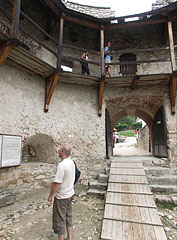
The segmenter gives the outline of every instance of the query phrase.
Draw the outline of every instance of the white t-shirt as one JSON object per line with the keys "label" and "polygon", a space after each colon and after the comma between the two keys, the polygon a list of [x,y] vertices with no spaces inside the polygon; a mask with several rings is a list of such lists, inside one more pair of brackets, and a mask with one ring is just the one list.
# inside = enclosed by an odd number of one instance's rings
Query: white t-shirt
{"label": "white t-shirt", "polygon": [[55,194],[55,197],[58,199],[63,199],[70,198],[74,193],[74,189],[75,171],[75,165],[72,159],[68,158],[67,158],[62,161],[62,162],[58,164],[57,169],[57,171],[53,182],[60,183],[60,184],[59,188]]}

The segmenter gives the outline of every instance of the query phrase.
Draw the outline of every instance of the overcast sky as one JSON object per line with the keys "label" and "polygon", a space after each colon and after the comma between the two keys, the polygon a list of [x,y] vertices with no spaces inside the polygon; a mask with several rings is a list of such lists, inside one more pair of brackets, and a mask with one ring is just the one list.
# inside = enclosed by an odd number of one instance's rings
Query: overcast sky
{"label": "overcast sky", "polygon": [[68,1],[77,3],[85,5],[98,6],[107,7],[111,7],[111,9],[116,11],[116,16],[121,16],[134,14],[143,12],[150,11],[152,7],[152,3],[156,2],[156,0],[68,0]]}

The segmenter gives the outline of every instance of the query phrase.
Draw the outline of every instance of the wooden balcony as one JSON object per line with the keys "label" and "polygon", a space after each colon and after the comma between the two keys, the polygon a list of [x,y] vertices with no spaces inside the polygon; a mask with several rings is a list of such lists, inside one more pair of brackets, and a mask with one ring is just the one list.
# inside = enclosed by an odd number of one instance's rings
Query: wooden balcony
{"label": "wooden balcony", "polygon": [[[124,62],[115,60],[111,63],[112,67],[117,66],[123,66],[149,64],[170,63],[171,67],[170,72],[162,72],[156,73],[150,72],[146,74],[143,74],[136,72],[130,76],[125,74],[121,75],[120,73],[113,77],[108,78],[104,76],[105,67],[104,64],[104,29],[108,29],[107,22],[105,28],[100,24],[100,52],[73,46],[69,46],[63,43],[63,23],[66,16],[61,14],[59,25],[59,36],[57,40],[42,28],[28,16],[25,12],[20,9],[21,0],[16,0],[14,5],[12,7],[12,14],[11,16],[0,6],[0,27],[0,48],[1,52],[0,57],[0,65],[5,61],[18,68],[34,74],[38,75],[46,80],[46,85],[45,104],[44,111],[47,112],[49,107],[50,101],[57,82],[72,84],[78,84],[98,87],[100,92],[99,99],[99,116],[101,116],[102,103],[103,99],[103,91],[106,86],[115,87],[125,87],[133,90],[139,87],[161,85],[170,86],[170,91],[172,107],[172,114],[174,114],[176,93],[176,64],[175,49],[177,46],[174,44],[172,28],[172,22],[168,21],[169,46],[165,47],[161,47],[140,49],[128,49],[115,52],[112,52],[111,55],[131,53],[135,54],[153,52],[166,51],[170,57],[162,59],[160,57],[155,59],[144,59],[136,61]],[[62,53],[65,48],[69,48],[70,50],[87,51],[93,55],[97,56],[98,61],[88,61],[89,65],[93,65],[97,68],[98,72],[97,76],[90,75],[92,76],[85,75],[75,72],[69,72],[62,70],[62,64],[77,62],[79,63],[85,61],[75,56],[66,56]],[[38,30],[40,34],[49,39],[56,46],[53,48],[32,34],[20,24],[20,16],[26,19],[26,21]],[[39,48],[42,48],[55,59],[56,64],[51,63],[41,58],[31,50],[31,47],[28,43],[27,39],[30,39],[38,44]],[[117,22],[114,27],[120,27]],[[104,24],[105,19],[102,23]]]}

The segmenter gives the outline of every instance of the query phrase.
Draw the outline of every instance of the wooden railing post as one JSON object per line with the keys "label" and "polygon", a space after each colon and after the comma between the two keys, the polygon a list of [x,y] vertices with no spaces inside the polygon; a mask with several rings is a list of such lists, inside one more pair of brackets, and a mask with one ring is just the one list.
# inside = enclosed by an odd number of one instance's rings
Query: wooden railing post
{"label": "wooden railing post", "polygon": [[64,20],[61,16],[59,24],[59,39],[58,54],[57,69],[57,70],[61,70],[62,60],[62,51],[63,37],[63,30]]}
{"label": "wooden railing post", "polygon": [[105,69],[104,68],[104,26],[101,26],[100,35],[101,40],[100,38],[101,42],[100,43],[101,49],[101,78],[103,78]]}
{"label": "wooden railing post", "polygon": [[171,58],[172,74],[170,84],[170,90],[171,106],[171,112],[174,116],[175,112],[176,106],[176,89],[177,85],[176,81],[177,83],[176,70],[177,70],[176,63],[175,55],[174,44],[173,33],[172,26],[172,22],[170,21],[168,21],[168,31],[169,37],[170,53]]}
{"label": "wooden railing post", "polygon": [[172,22],[170,21],[168,21],[168,30],[169,38],[170,52],[171,58],[172,72],[176,71],[177,70],[176,67],[175,50],[174,52],[174,41],[173,37]]}
{"label": "wooden railing post", "polygon": [[19,29],[20,13],[21,4],[21,0],[14,0],[14,3],[12,17],[12,23],[11,34],[11,38],[17,38],[18,36]]}
{"label": "wooden railing post", "polygon": [[102,115],[102,108],[103,100],[104,84],[105,76],[104,72],[105,74],[104,59],[104,26],[101,26],[100,33],[100,38],[101,54],[101,76],[99,86],[99,109],[98,116],[101,117]]}

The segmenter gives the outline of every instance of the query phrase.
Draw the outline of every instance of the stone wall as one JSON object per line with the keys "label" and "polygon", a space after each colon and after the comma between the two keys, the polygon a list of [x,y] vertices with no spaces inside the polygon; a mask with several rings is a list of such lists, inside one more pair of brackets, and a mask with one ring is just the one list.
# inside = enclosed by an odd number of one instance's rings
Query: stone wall
{"label": "stone wall", "polygon": [[21,71],[9,65],[5,64],[0,69],[0,83],[1,87],[0,100],[0,133],[4,134],[21,135],[23,139],[23,147],[29,145],[35,149],[37,161],[43,162],[54,163],[58,160],[57,151],[61,145],[69,145],[72,149],[72,156],[76,161],[82,172],[82,178],[87,182],[90,177],[96,176],[98,172],[102,172],[105,167],[105,129],[104,110],[102,119],[98,117],[98,109],[97,88],[87,86],[69,85],[58,83],[54,92],[50,105],[50,109],[48,113],[44,113],[45,81],[38,77]]}
{"label": "stone wall", "polygon": [[149,152],[149,139],[150,137],[149,132],[149,128],[147,126],[147,125],[145,126],[138,131],[138,139],[137,144],[138,148],[143,149]]}
{"label": "stone wall", "polygon": [[43,187],[50,187],[55,175],[56,169],[56,164],[38,163],[23,163],[21,166],[8,168],[0,169],[0,189],[14,189],[16,194],[18,194],[24,192],[24,193],[29,191],[33,189],[39,189]]}

